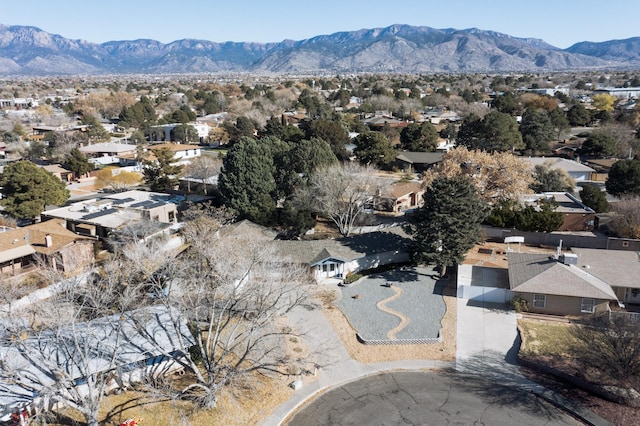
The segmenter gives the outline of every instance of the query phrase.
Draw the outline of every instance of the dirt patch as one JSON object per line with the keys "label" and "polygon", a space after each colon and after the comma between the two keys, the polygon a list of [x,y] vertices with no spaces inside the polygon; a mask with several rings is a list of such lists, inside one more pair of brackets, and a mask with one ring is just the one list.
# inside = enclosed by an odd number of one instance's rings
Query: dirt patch
{"label": "dirt patch", "polygon": [[483,244],[477,244],[467,253],[463,264],[468,264],[480,266],[484,266],[502,268],[507,268],[508,264],[506,255],[509,250],[522,253],[544,253],[555,254],[556,250],[548,248],[542,248],[537,246],[533,246],[513,244],[508,244],[493,242],[488,242]]}
{"label": "dirt patch", "polygon": [[[624,426],[638,424],[638,419],[640,419],[640,409],[619,404],[605,400],[572,385],[564,382],[552,376],[543,373],[535,369],[521,367],[520,369],[523,375],[529,379],[542,385],[558,393],[584,407],[601,417],[616,425]],[[576,371],[572,361],[567,359],[557,358],[552,360],[548,357],[528,357],[529,360],[536,363],[543,363],[550,362],[553,367],[569,374]]]}

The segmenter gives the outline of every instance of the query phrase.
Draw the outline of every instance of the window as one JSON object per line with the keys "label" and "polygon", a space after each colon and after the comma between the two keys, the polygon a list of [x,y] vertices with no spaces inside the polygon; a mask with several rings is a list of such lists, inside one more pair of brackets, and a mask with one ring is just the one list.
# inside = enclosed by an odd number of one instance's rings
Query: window
{"label": "window", "polygon": [[536,308],[545,308],[546,306],[546,295],[542,294],[534,294],[533,302],[533,306]]}
{"label": "window", "polygon": [[581,312],[584,313],[593,313],[595,310],[595,300],[592,298],[582,298],[581,305]]}

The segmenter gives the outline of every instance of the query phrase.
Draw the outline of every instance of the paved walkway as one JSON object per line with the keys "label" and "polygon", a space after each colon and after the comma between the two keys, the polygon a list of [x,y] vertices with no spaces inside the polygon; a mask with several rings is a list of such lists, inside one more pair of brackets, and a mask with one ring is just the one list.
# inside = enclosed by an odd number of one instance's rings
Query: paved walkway
{"label": "paved walkway", "polygon": [[394,328],[387,333],[387,337],[391,340],[396,340],[396,334],[400,331],[405,328],[409,321],[403,314],[394,310],[390,308],[386,307],[386,304],[399,298],[403,294],[402,289],[396,286],[391,285],[390,287],[395,291],[394,295],[377,303],[376,305],[379,310],[389,313],[397,317],[401,320],[399,325]]}

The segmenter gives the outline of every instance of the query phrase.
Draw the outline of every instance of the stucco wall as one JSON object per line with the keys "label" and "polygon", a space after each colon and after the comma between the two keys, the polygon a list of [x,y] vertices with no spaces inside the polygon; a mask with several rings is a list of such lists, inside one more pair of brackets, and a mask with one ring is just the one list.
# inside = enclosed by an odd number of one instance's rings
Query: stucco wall
{"label": "stucco wall", "polygon": [[[517,293],[515,295],[527,300],[528,312],[555,315],[588,315],[590,314],[581,312],[581,306],[582,298],[574,297],[550,295],[546,295],[546,304],[545,308],[535,308],[533,302],[533,294],[527,293]],[[608,300],[595,299],[595,313],[604,312],[608,310]]]}

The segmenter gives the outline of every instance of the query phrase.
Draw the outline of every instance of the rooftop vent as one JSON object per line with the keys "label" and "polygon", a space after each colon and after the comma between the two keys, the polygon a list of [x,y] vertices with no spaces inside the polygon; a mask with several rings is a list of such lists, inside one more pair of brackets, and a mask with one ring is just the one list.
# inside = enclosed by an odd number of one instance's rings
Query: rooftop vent
{"label": "rooftop vent", "polygon": [[567,253],[560,255],[559,259],[563,264],[568,265],[577,265],[578,261],[578,257],[577,254]]}

